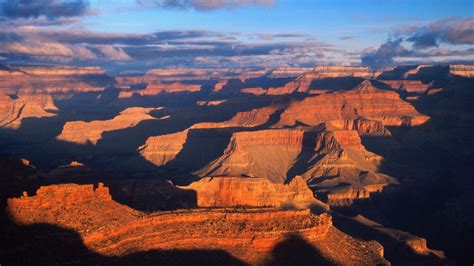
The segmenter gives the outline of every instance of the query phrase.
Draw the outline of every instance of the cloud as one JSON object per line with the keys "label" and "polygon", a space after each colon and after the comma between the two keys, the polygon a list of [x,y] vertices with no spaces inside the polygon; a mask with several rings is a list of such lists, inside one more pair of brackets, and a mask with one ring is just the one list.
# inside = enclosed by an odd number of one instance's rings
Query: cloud
{"label": "cloud", "polygon": [[409,30],[413,31],[407,39],[408,42],[412,42],[414,48],[424,49],[431,47],[438,47],[440,43],[453,44],[451,45],[470,44],[474,44],[474,18],[456,19],[449,18],[437,21],[427,25]]}
{"label": "cloud", "polygon": [[271,34],[265,33],[261,33],[256,35],[259,39],[266,40],[271,40],[279,38],[300,38],[307,37],[307,35],[305,34],[297,34],[285,33]]}
{"label": "cloud", "polygon": [[11,19],[34,19],[43,17],[49,20],[54,20],[62,18],[75,17],[84,15],[88,12],[89,3],[83,0],[70,0],[66,1],[56,0],[8,0],[0,2],[0,17]]}
{"label": "cloud", "polygon": [[230,9],[237,8],[243,6],[272,6],[276,4],[276,0],[137,0],[137,3],[147,6],[155,6],[163,8],[195,9],[196,10],[205,11],[221,9]]}
{"label": "cloud", "polygon": [[394,64],[394,57],[407,56],[411,54],[411,52],[405,49],[401,44],[403,40],[402,38],[398,38],[393,40],[389,40],[381,45],[378,49],[367,52],[361,55],[362,64],[370,67],[375,68],[392,65]]}
{"label": "cloud", "polygon": [[348,35],[346,36],[342,36],[338,39],[343,40],[351,40],[355,38],[355,36],[352,36]]}

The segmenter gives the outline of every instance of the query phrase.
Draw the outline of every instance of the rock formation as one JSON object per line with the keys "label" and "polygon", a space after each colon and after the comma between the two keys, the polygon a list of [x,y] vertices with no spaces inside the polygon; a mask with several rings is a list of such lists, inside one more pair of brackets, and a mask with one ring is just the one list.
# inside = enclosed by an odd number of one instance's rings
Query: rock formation
{"label": "rock formation", "polygon": [[57,116],[55,115],[57,114],[49,112],[57,109],[49,95],[23,95],[12,97],[12,96],[0,93],[0,127],[16,129],[20,127],[23,119],[36,117],[36,118]]}
{"label": "rock formation", "polygon": [[[314,215],[308,210],[283,210],[263,208],[255,209],[216,209],[186,210],[145,214],[121,205],[110,199],[107,188],[100,185],[94,190],[92,185],[78,185],[67,184],[41,187],[34,196],[24,195],[20,198],[9,199],[7,210],[10,216],[16,224],[25,226],[37,223],[46,223],[73,230],[79,234],[88,251],[108,257],[129,255],[139,251],[192,249],[198,247],[202,249],[223,249],[233,256],[247,263],[255,264],[274,259],[270,252],[282,242],[287,241],[288,234],[297,234],[292,239],[299,239],[314,249],[319,251],[326,260],[338,264],[347,263],[347,258],[352,257],[351,263],[389,264],[382,257],[384,248],[376,242],[364,242],[353,239],[333,227],[331,218],[328,214]],[[95,264],[101,262],[99,258],[91,256],[89,262]],[[9,254],[16,252],[15,247],[9,247]],[[42,238],[40,231],[34,237]],[[87,260],[87,254],[80,254]],[[30,256],[26,261],[34,259]]]}
{"label": "rock formation", "polygon": [[416,93],[421,94],[426,93],[431,86],[431,84],[425,84],[418,80],[381,80],[381,82],[391,87],[392,89],[397,90],[405,91],[409,93]]}
{"label": "rock formation", "polygon": [[240,206],[255,207],[279,207],[292,206],[300,208],[306,208],[312,204],[317,204],[312,192],[301,177],[297,176],[288,185],[271,183],[268,179],[262,178],[228,177],[207,177],[192,183],[188,186],[181,188],[193,190],[197,192],[197,205],[200,207],[236,207]]}
{"label": "rock formation", "polygon": [[184,131],[165,135],[149,137],[145,144],[139,147],[140,154],[147,160],[158,166],[162,166],[171,161],[180,153],[187,139],[188,130]]}
{"label": "rock formation", "polygon": [[176,82],[177,83],[165,83],[167,84],[156,83],[147,85],[145,89],[133,90],[121,90],[119,94],[119,98],[129,98],[136,95],[143,96],[153,96],[162,93],[188,92],[197,92],[201,90],[201,86],[199,85],[184,84]]}
{"label": "rock formation", "polygon": [[252,110],[247,112],[239,112],[233,117],[230,120],[222,122],[205,122],[196,124],[191,127],[196,129],[199,128],[219,128],[242,127],[254,127],[262,125],[266,123],[270,119],[271,115],[277,111],[277,107],[269,106],[268,107],[258,108]]}
{"label": "rock formation", "polygon": [[162,109],[160,108],[150,108],[132,107],[126,109],[111,120],[97,121],[86,122],[82,121],[78,121],[66,122],[61,133],[57,138],[58,140],[83,144],[91,143],[95,145],[102,137],[102,132],[111,131],[133,127],[146,120],[152,120],[157,118],[150,115],[150,112]]}
{"label": "rock formation", "polygon": [[300,102],[293,102],[281,115],[280,120],[276,126],[292,126],[298,123],[309,125],[317,125],[326,122],[333,122],[343,124],[348,120],[354,120],[361,117],[369,120],[373,120],[382,122],[384,126],[412,126],[419,125],[427,121],[428,117],[417,112],[415,108],[408,103],[400,99],[399,95],[395,92],[380,90],[374,87],[370,81],[364,81],[357,87],[350,91],[329,93],[306,98]]}
{"label": "rock formation", "polygon": [[470,78],[474,77],[474,66],[472,65],[463,65],[457,64],[459,65],[449,65],[450,74],[468,78]]}

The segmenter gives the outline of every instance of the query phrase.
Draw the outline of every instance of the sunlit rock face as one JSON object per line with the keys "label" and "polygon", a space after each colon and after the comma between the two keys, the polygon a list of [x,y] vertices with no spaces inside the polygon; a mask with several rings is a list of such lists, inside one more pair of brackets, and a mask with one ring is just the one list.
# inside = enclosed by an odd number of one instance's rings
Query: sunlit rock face
{"label": "sunlit rock face", "polygon": [[22,93],[23,94],[50,94],[54,97],[61,98],[62,95],[85,92],[97,92],[102,91],[107,87],[116,84],[115,79],[105,74],[104,70],[98,67],[53,66],[10,66],[0,71],[0,90],[12,94]]}
{"label": "sunlit rock face", "polygon": [[102,137],[102,132],[111,131],[133,127],[139,124],[140,122],[148,120],[155,120],[156,118],[150,115],[150,112],[161,109],[159,108],[151,108],[131,107],[121,112],[111,120],[97,121],[86,122],[82,121],[78,121],[66,122],[61,133],[57,138],[58,140],[82,144],[90,143],[95,145]]}
{"label": "sunlit rock face", "polygon": [[386,126],[413,126],[422,124],[430,118],[418,113],[414,107],[408,103],[400,99],[400,96],[395,92],[377,89],[372,85],[370,81],[365,81],[357,87],[347,92],[339,92],[323,94],[318,96],[308,97],[300,102],[295,102],[282,113],[280,120],[276,126],[291,126],[297,123],[302,123],[306,125],[317,125],[324,122],[354,120],[361,117],[371,120],[381,121]]}
{"label": "sunlit rock face", "polygon": [[[348,256],[356,258],[357,263],[389,264],[383,257],[383,247],[375,241],[367,242],[357,240],[336,229],[332,224],[332,218],[327,214],[315,215],[309,210],[287,210],[271,208],[230,209],[226,208],[170,211],[147,214],[120,204],[111,199],[108,188],[99,183],[96,189],[93,185],[83,185],[67,184],[42,187],[37,191],[35,196],[29,196],[25,193],[19,198],[12,198],[8,200],[7,212],[17,226],[27,226],[40,223],[58,227],[77,233],[81,242],[89,252],[79,254],[92,263],[98,263],[131,255],[137,252],[152,251],[161,252],[187,250],[196,248],[203,249],[222,250],[234,257],[234,264],[257,264],[272,260],[276,250],[287,241],[296,241],[307,248],[318,249],[326,260],[344,264]],[[21,261],[34,261],[39,254],[33,254]],[[9,255],[19,251],[10,246]],[[32,230],[31,234],[41,236],[41,232]],[[222,254],[217,260],[224,259]],[[339,248],[345,251],[335,252]],[[31,245],[38,244],[34,240]]]}
{"label": "sunlit rock face", "polygon": [[21,125],[23,120],[29,118],[33,118],[52,117],[57,115],[50,111],[56,111],[57,109],[52,100],[51,95],[23,95],[15,96],[3,94],[0,93],[0,127],[14,129],[18,129]]}
{"label": "sunlit rock face", "polygon": [[304,208],[317,203],[312,192],[301,177],[296,177],[288,184],[275,184],[264,178],[226,177],[205,177],[183,188],[196,191],[197,195],[197,205],[201,207],[235,207],[242,206],[265,207],[281,207],[290,206]]}
{"label": "sunlit rock face", "polygon": [[450,65],[449,68],[450,74],[458,76],[470,78],[474,77],[474,65],[464,65],[458,64],[460,65]]}

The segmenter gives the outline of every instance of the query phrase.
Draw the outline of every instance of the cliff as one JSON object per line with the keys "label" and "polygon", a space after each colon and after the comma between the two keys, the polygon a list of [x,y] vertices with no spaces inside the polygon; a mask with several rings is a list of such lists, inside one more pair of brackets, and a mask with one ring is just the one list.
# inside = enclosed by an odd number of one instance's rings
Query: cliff
{"label": "cliff", "polygon": [[83,121],[78,121],[66,122],[60,135],[56,137],[58,140],[83,144],[91,143],[95,145],[102,137],[102,132],[111,131],[133,127],[146,120],[152,120],[157,118],[150,115],[150,112],[161,109],[159,108],[150,108],[132,107],[126,109],[112,119],[110,120],[85,122]]}
{"label": "cliff", "polygon": [[197,129],[200,128],[217,128],[240,127],[254,127],[262,125],[266,123],[270,119],[271,115],[277,111],[277,107],[268,106],[270,107],[257,108],[250,111],[244,112],[239,112],[233,117],[230,120],[222,122],[204,122],[193,125],[191,128]]}
{"label": "cliff", "polygon": [[450,74],[468,78],[473,78],[474,76],[474,66],[472,65],[463,65],[457,64],[459,65],[449,65],[449,68]]}
{"label": "cliff", "polygon": [[201,90],[201,86],[199,85],[184,84],[177,82],[173,83],[165,84],[157,83],[146,85],[146,89],[134,90],[121,90],[119,94],[119,98],[129,98],[136,95],[143,96],[153,96],[162,93],[188,92],[197,92]]}
{"label": "cliff", "polygon": [[365,81],[351,91],[328,93],[312,97],[308,97],[299,102],[293,102],[281,115],[280,120],[275,127],[294,126],[297,122],[313,126],[325,122],[354,120],[362,117],[369,120],[373,120],[382,122],[384,126],[413,126],[422,124],[430,118],[418,113],[414,107],[408,103],[400,99],[399,95],[395,92],[376,89],[369,81]]}
{"label": "cliff", "polygon": [[180,153],[187,139],[188,130],[185,131],[169,134],[158,136],[154,136],[147,139],[145,144],[139,147],[140,155],[149,161],[158,166],[162,166],[171,161]]}
{"label": "cliff", "polygon": [[50,111],[58,110],[57,109],[49,95],[28,95],[12,96],[0,93],[0,127],[15,129],[18,129],[21,125],[23,120],[29,118],[36,118],[57,116],[55,113],[48,112]]}
{"label": "cliff", "polygon": [[234,207],[241,206],[264,207],[278,207],[293,206],[301,208],[306,208],[312,204],[316,204],[316,200],[313,196],[312,192],[301,177],[296,177],[288,184],[275,184],[264,178],[226,177],[206,177],[194,182],[187,186],[182,188],[196,191],[197,195],[197,205],[200,207]]}
{"label": "cliff", "polygon": [[[351,263],[389,264],[382,257],[383,247],[375,242],[364,242],[356,240],[344,234],[332,226],[332,217],[326,214],[314,215],[308,210],[281,210],[269,208],[180,210],[147,214],[130,209],[111,200],[106,188],[100,185],[95,191],[91,185],[77,185],[65,184],[39,188],[36,196],[25,196],[9,200],[7,211],[16,224],[24,226],[39,223],[45,223],[72,230],[77,233],[89,252],[108,257],[131,255],[136,252],[157,250],[161,252],[171,250],[214,249],[224,250],[245,263],[255,264],[274,259],[272,251],[283,242],[287,241],[290,234],[297,235],[298,239],[317,252],[327,260],[339,264],[348,264],[347,258],[352,256]],[[90,256],[88,262],[94,264],[101,264],[101,258]],[[42,239],[41,231],[31,231],[32,239]],[[8,246],[8,254],[15,254],[15,247]],[[28,257],[26,261],[34,262],[34,257]],[[37,241],[32,241],[30,245],[35,245]]]}

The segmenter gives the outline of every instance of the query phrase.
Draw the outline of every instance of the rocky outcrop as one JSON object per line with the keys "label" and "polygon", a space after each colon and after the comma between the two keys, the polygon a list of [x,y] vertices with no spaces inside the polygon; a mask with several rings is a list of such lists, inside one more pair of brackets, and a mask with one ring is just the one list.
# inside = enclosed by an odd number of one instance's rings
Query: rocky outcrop
{"label": "rocky outcrop", "polygon": [[300,102],[294,102],[281,114],[280,121],[274,126],[292,126],[298,123],[314,126],[325,122],[353,120],[363,118],[382,122],[384,126],[413,126],[422,124],[430,118],[418,113],[414,107],[408,103],[400,99],[399,95],[395,92],[376,89],[369,81],[365,81],[351,91],[329,93],[306,98]]}
{"label": "rocky outcrop", "polygon": [[136,95],[141,96],[153,96],[157,95],[161,93],[165,93],[188,92],[197,92],[201,90],[201,85],[184,84],[177,82],[174,83],[169,83],[163,84],[159,83],[147,85],[145,89],[133,90],[121,90],[119,94],[119,98],[128,98],[132,97]]}
{"label": "rocky outcrop", "polygon": [[115,79],[107,76],[101,68],[97,67],[52,66],[16,66],[7,68],[10,70],[0,72],[0,89],[10,94],[21,94],[25,95],[40,94],[50,94],[54,97],[59,97],[65,94],[70,94],[84,92],[94,92],[103,91],[105,87],[111,86],[116,83]]}
{"label": "rocky outcrop", "polygon": [[[256,264],[274,259],[271,252],[281,243],[287,241],[299,241],[319,252],[327,260],[340,264],[347,263],[347,258],[352,256],[351,263],[389,264],[382,258],[383,248],[375,242],[362,242],[349,237],[333,227],[331,216],[326,214],[314,215],[308,210],[281,210],[269,208],[237,209],[210,209],[171,211],[146,214],[121,205],[110,199],[106,188],[100,185],[95,191],[91,185],[75,185],[67,184],[43,187],[32,197],[25,195],[21,198],[9,199],[7,211],[16,224],[24,226],[39,223],[54,225],[71,230],[77,233],[89,251],[107,257],[131,255],[136,252],[158,250],[156,251],[203,249],[219,249],[224,250],[245,263]],[[90,257],[88,263],[101,264],[100,257]],[[35,240],[44,236],[40,232],[31,231]],[[15,247],[9,246],[9,254],[15,253]],[[292,238],[288,239],[289,234],[297,234]],[[87,254],[80,254],[88,259]],[[333,252],[340,249],[343,251]]]}
{"label": "rocky outcrop", "polygon": [[226,102],[228,100],[212,100],[210,101],[198,101],[197,100],[196,105],[201,106],[217,106],[222,104]]}
{"label": "rocky outcrop", "polygon": [[463,65],[460,64],[456,65],[449,65],[449,68],[450,74],[463,77],[472,78],[474,77],[474,66],[472,65]]}
{"label": "rocky outcrop", "polygon": [[232,135],[230,142],[222,156],[198,172],[199,176],[239,176],[262,177],[269,179],[276,183],[281,183],[285,180],[287,171],[288,171],[301,151],[302,147],[304,132],[303,130],[260,130],[262,131],[241,132],[237,132]]}
{"label": "rocky outcrop", "polygon": [[97,121],[86,122],[82,121],[78,121],[66,122],[60,135],[56,137],[58,140],[77,143],[80,144],[85,144],[90,143],[95,145],[102,137],[102,132],[111,131],[133,127],[146,120],[152,120],[157,118],[150,115],[150,112],[161,109],[162,108],[150,108],[132,107],[126,109],[111,120]]}
{"label": "rocky outcrop", "polygon": [[[108,201],[112,199],[110,195],[107,187],[104,187],[103,183],[99,183],[97,188],[95,190],[93,185],[85,185],[67,184],[47,186],[43,186],[38,189],[35,196],[29,196],[25,191],[21,198],[12,198],[8,199],[7,204],[10,211],[17,212],[20,216],[25,213],[20,213],[20,210],[28,210],[38,209],[38,211],[43,210],[51,210],[63,208],[67,209],[77,205],[88,203],[94,201]],[[27,217],[27,216],[22,219],[17,221],[19,222],[30,219],[34,219],[34,217]]]}
{"label": "rocky outcrop", "polygon": [[311,68],[289,67],[281,67],[279,68],[273,69],[269,75],[267,75],[271,78],[282,78],[297,77],[303,74],[312,70]]}
{"label": "rocky outcrop", "polygon": [[230,120],[222,122],[205,122],[196,124],[191,127],[195,129],[200,128],[218,128],[241,127],[254,127],[262,125],[266,123],[270,119],[271,115],[277,111],[277,107],[270,106],[269,107],[257,108],[247,112],[239,112],[233,117]]}
{"label": "rocky outcrop", "polygon": [[15,129],[19,128],[21,125],[23,120],[29,118],[36,118],[57,116],[55,113],[48,112],[50,111],[58,110],[57,109],[49,95],[28,95],[12,96],[0,93],[0,127]]}
{"label": "rocky outcrop", "polygon": [[162,166],[175,159],[175,158],[181,151],[187,139],[188,130],[185,131],[169,134],[158,136],[154,136],[147,139],[145,144],[139,147],[140,155],[149,161],[158,166]]}
{"label": "rocky outcrop", "polygon": [[396,90],[405,91],[409,93],[414,93],[423,94],[427,92],[431,87],[431,84],[425,84],[422,82],[418,80],[381,80],[381,82],[389,86],[393,89]]}
{"label": "rocky outcrop", "polygon": [[308,187],[302,177],[296,176],[288,185],[271,183],[268,179],[262,178],[228,177],[206,177],[194,182],[187,186],[182,188],[196,191],[197,195],[197,205],[200,207],[235,207],[239,206],[256,207],[281,207],[292,206],[300,208],[306,208],[312,204],[316,204],[316,200],[313,196],[313,192]]}

